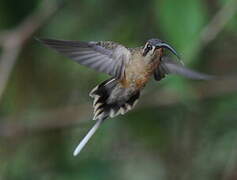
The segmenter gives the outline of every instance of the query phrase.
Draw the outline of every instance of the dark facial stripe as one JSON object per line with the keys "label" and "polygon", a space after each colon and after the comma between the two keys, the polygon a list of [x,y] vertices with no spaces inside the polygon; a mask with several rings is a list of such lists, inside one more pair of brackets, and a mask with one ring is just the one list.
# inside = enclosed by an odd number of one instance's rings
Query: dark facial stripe
{"label": "dark facial stripe", "polygon": [[146,56],[149,51],[152,50],[152,46],[149,44],[148,43],[145,47],[144,51],[143,52],[143,56]]}

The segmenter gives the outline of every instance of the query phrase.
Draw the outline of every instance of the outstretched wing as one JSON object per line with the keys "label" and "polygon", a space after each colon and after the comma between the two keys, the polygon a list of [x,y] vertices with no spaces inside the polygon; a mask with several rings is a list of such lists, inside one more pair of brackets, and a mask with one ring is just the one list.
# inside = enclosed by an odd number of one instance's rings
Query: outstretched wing
{"label": "outstretched wing", "polygon": [[68,57],[82,65],[83,65],[96,70],[100,72],[106,73],[118,79],[122,78],[124,74],[125,64],[129,61],[130,57],[130,51],[122,45],[112,42],[107,41],[103,42],[93,42],[71,41],[59,40],[49,39],[39,39],[40,42],[62,54],[67,57]]}
{"label": "outstretched wing", "polygon": [[191,79],[202,80],[209,80],[214,79],[214,76],[209,75],[202,73],[197,72],[187,68],[182,65],[182,64],[167,57],[163,57],[161,60],[161,62],[158,68],[155,70],[154,75],[155,80],[159,81],[165,77],[165,75],[172,74],[180,75]]}

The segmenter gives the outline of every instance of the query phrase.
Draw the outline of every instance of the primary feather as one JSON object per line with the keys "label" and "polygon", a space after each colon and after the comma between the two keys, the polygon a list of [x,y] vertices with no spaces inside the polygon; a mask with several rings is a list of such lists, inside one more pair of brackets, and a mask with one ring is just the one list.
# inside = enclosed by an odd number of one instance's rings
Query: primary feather
{"label": "primary feather", "polygon": [[62,54],[79,63],[80,64],[96,70],[99,72],[107,73],[108,74],[119,79],[120,79],[124,76],[125,64],[129,61],[130,57],[130,51],[122,45],[108,41],[102,42],[90,42],[74,41],[70,41],[50,39],[39,39],[40,42]]}
{"label": "primary feather", "polygon": [[166,76],[164,75],[174,74],[183,76],[187,78],[199,80],[210,80],[216,78],[213,76],[198,72],[195,71],[185,67],[184,65],[179,62],[173,60],[168,57],[162,57],[161,60],[159,67],[154,71],[154,78],[158,81],[164,78]]}

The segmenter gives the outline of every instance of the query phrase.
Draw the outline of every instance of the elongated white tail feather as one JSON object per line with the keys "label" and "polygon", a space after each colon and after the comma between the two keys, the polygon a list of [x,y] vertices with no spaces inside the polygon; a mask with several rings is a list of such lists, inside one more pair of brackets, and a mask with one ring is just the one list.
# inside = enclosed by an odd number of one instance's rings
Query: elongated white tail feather
{"label": "elongated white tail feather", "polygon": [[90,130],[87,134],[81,141],[76,148],[73,153],[74,156],[77,156],[81,151],[93,135],[99,127],[103,121],[102,117],[101,119],[97,120],[97,122],[95,124]]}

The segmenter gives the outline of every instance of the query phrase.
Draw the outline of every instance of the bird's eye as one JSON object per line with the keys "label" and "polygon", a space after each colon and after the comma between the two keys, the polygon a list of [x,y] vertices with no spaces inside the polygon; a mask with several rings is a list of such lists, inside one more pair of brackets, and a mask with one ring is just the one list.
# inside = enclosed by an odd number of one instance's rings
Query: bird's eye
{"label": "bird's eye", "polygon": [[146,56],[149,51],[153,49],[153,46],[149,44],[148,43],[145,47],[145,49],[143,51],[143,56]]}
{"label": "bird's eye", "polygon": [[149,51],[153,48],[152,47],[149,43],[146,48],[147,48],[147,51]]}

